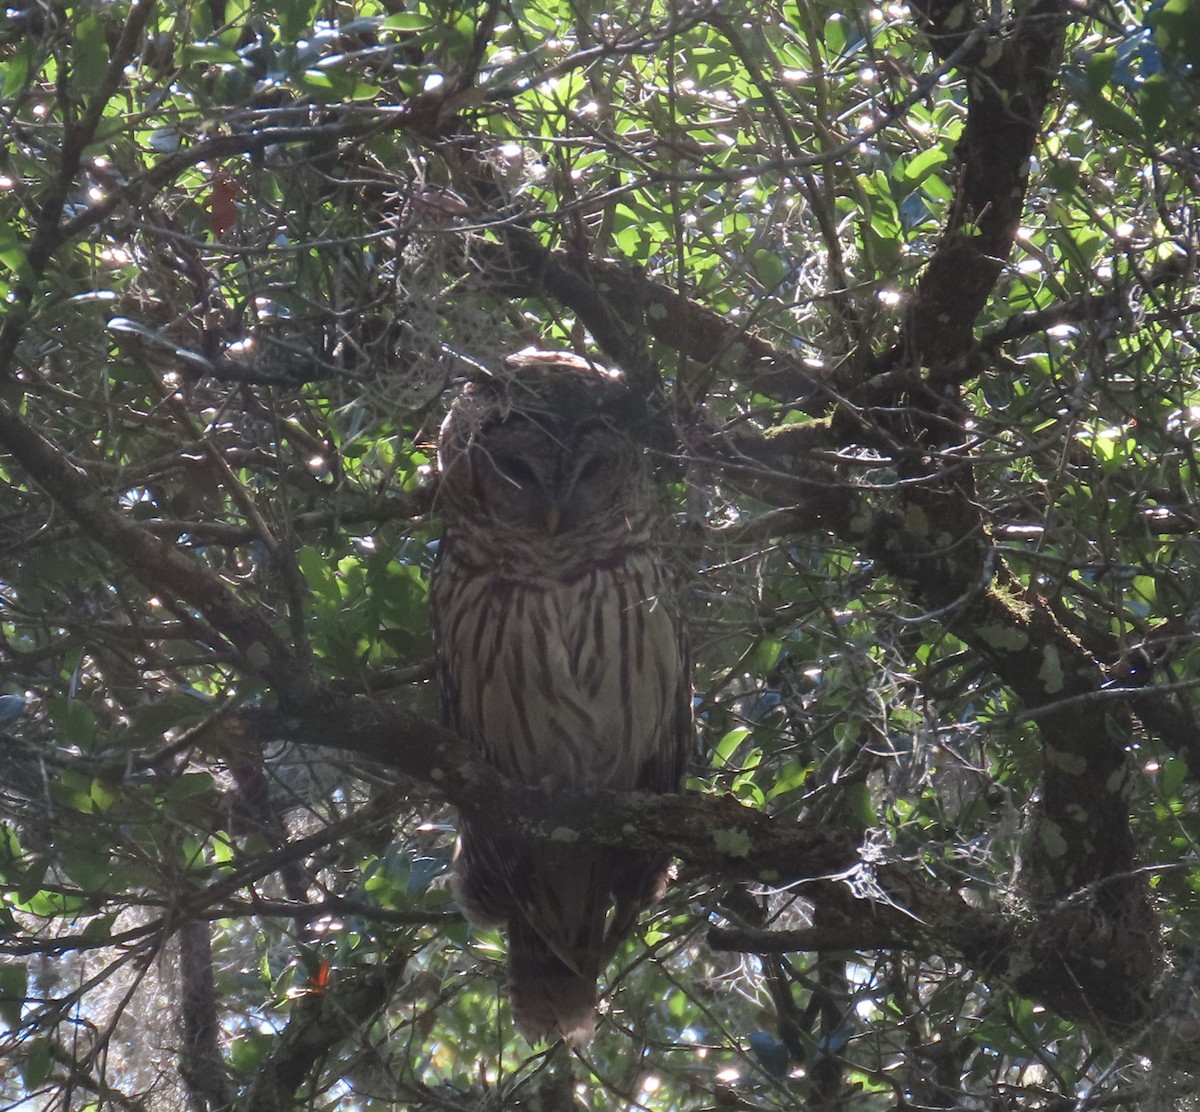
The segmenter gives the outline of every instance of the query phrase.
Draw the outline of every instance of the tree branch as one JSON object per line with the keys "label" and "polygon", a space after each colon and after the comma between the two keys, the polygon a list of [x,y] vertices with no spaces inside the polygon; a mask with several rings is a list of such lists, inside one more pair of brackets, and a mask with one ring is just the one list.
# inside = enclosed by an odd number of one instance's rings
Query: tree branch
{"label": "tree branch", "polygon": [[[1131,1022],[1143,1014],[1149,1000],[1139,990],[1146,979],[1112,975],[1147,960],[1147,923],[1130,923],[1126,932],[1082,932],[1097,922],[1092,912],[1106,882],[1082,890],[1041,918],[1021,923],[968,904],[961,895],[896,860],[887,860],[875,850],[864,853],[856,834],[822,825],[784,824],[729,797],[602,792],[588,795],[540,791],[507,781],[452,733],[397,706],[325,694],[290,715],[246,709],[239,717],[245,735],[260,742],[285,738],[297,743],[347,749],[380,762],[415,780],[468,815],[484,817],[492,828],[518,836],[556,842],[614,846],[675,856],[707,877],[757,881],[777,888],[806,882],[805,892],[848,923],[841,947],[871,949],[902,945],[930,953],[958,952],[973,966],[1001,973],[1011,969],[1017,988],[1076,1020],[1100,1025]],[[788,936],[714,934],[716,944],[736,947],[751,938],[754,951],[775,952],[830,942],[830,936],[802,933]]]}
{"label": "tree branch", "polygon": [[606,260],[582,259],[565,251],[546,248],[529,232],[509,230],[499,244],[480,243],[475,256],[484,264],[486,276],[511,297],[549,297],[575,312],[610,357],[623,343],[613,318],[644,317],[646,332],[658,342],[707,365],[715,362],[727,373],[745,372],[751,374],[756,389],[812,415],[824,414],[832,403],[825,372],[790,354],[783,353],[751,331],[662,284],[652,282],[634,268]]}
{"label": "tree branch", "polygon": [[858,864],[857,837],[846,831],[781,827],[770,817],[731,798],[608,792],[588,794],[541,791],[508,781],[451,732],[397,705],[325,693],[286,713],[244,710],[239,718],[247,735],[261,741],[284,738],[300,744],[346,749],[371,758],[414,779],[467,814],[486,818],[490,828],[553,841],[575,840],[674,855],[710,875],[777,883],[838,873]]}
{"label": "tree branch", "polygon": [[155,0],[134,0],[119,38],[112,52],[105,75],[91,97],[79,122],[66,128],[57,174],[41,198],[36,226],[25,253],[24,277],[13,288],[12,299],[0,328],[0,382],[10,375],[12,358],[24,333],[36,289],[56,251],[73,234],[61,220],[64,206],[77,177],[85,150],[95,137],[106,106],[125,80],[125,70],[141,45],[146,25],[155,7]]}
{"label": "tree branch", "polygon": [[214,629],[237,649],[243,665],[251,672],[267,675],[282,697],[299,696],[307,682],[307,673],[258,610],[243,603],[226,584],[197,560],[138,525],[113,506],[109,496],[95,486],[90,477],[56,446],[0,399],[0,444],[81,528],[147,586],[194,607]]}
{"label": "tree branch", "polygon": [[387,1004],[402,982],[408,963],[408,952],[401,950],[392,953],[382,965],[365,968],[351,976],[336,979],[324,992],[312,992],[297,1003],[287,1024],[275,1041],[275,1045],[267,1060],[258,1070],[254,1081],[245,1097],[232,1105],[233,1112],[287,1112],[302,1105],[296,1093],[317,1064],[342,1041],[364,1028]]}
{"label": "tree branch", "polygon": [[229,1087],[218,1045],[218,1026],[209,923],[190,918],[178,930],[180,993],[180,1007],[183,1031],[180,1052],[180,1072],[197,1108],[226,1109],[229,1102]]}
{"label": "tree branch", "polygon": [[[898,353],[915,357],[932,369],[932,380],[938,382],[942,366],[952,362],[970,347],[973,325],[988,299],[1016,238],[1028,185],[1029,162],[1054,82],[1069,17],[1067,0],[1038,0],[1015,13],[1011,29],[995,27],[990,41],[982,43],[957,63],[968,87],[968,117],[959,145],[961,169],[949,222],[911,301]],[[956,50],[973,30],[970,5],[960,0],[930,0],[911,4],[936,54]]]}

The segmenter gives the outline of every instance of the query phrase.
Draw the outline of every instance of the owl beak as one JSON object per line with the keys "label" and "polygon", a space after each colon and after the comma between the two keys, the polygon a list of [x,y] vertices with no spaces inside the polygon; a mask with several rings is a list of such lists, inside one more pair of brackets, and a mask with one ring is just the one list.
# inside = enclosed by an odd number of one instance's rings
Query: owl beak
{"label": "owl beak", "polygon": [[561,511],[556,507],[551,507],[546,511],[545,523],[547,534],[552,536],[556,534],[561,522]]}

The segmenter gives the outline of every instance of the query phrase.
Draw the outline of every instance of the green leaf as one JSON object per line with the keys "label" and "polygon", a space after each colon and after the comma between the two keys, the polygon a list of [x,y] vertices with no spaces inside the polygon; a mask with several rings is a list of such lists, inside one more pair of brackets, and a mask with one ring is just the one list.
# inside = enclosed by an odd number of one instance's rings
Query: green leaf
{"label": "green leaf", "polygon": [[88,940],[101,941],[108,941],[111,937],[113,928],[118,917],[116,912],[108,914],[97,916],[86,923],[81,933],[81,937]]}
{"label": "green leaf", "polygon": [[304,546],[298,554],[298,562],[301,572],[314,595],[326,603],[341,609],[341,592],[338,586],[334,569],[323,552],[312,546]]}
{"label": "green leaf", "polygon": [[61,743],[87,750],[91,748],[96,736],[96,726],[95,715],[88,706],[81,702],[60,697],[47,701],[47,712],[58,734]]}
{"label": "green leaf", "polygon": [[96,842],[75,839],[67,843],[61,851],[60,866],[65,874],[83,890],[91,892],[105,892],[110,888],[113,875],[110,850]]}
{"label": "green leaf", "polygon": [[1098,124],[1128,139],[1142,140],[1144,129],[1142,123],[1128,112],[1118,106],[1101,94],[1087,99],[1081,104]]}
{"label": "green leaf", "polygon": [[257,1071],[270,1045],[270,1040],[256,1033],[234,1039],[230,1046],[229,1055],[230,1063],[235,1070],[250,1073]]}
{"label": "green leaf", "polygon": [[784,796],[801,788],[815,770],[815,765],[801,765],[792,763],[784,766],[781,771],[777,773],[767,793],[768,800]]}
{"label": "green leaf", "polygon": [[384,20],[382,26],[387,29],[405,31],[419,31],[427,29],[433,25],[428,15],[411,12],[401,12],[389,16]]}
{"label": "green leaf", "polygon": [[839,12],[836,12],[827,19],[824,29],[824,40],[830,55],[839,55],[847,44],[847,35],[846,30],[847,22],[846,17]]}
{"label": "green leaf", "polygon": [[45,889],[41,889],[31,894],[28,899],[18,900],[16,906],[32,915],[45,918],[53,918],[78,915],[86,909],[88,903],[79,896]]}
{"label": "green leaf", "polygon": [[29,1041],[26,1045],[25,1055],[21,1068],[22,1079],[27,1090],[38,1089],[49,1077],[53,1067],[52,1044],[50,1037],[41,1037]]}
{"label": "green leaf", "polygon": [[782,652],[783,642],[773,638],[764,638],[758,649],[758,670],[764,673],[768,672],[775,666]]}
{"label": "green leaf", "polygon": [[1063,160],[1054,163],[1047,171],[1046,180],[1056,191],[1069,194],[1075,189],[1079,182],[1083,163],[1071,160]]}
{"label": "green leaf", "polygon": [[756,275],[760,283],[769,291],[775,290],[783,281],[786,276],[788,268],[786,263],[778,255],[764,249],[754,251],[753,262]]}
{"label": "green leaf", "polygon": [[1150,575],[1137,575],[1130,586],[1132,590],[1144,605],[1153,605],[1157,599],[1158,582],[1157,577]]}
{"label": "green leaf", "polygon": [[279,29],[282,42],[285,46],[293,44],[300,38],[303,32],[311,26],[317,7],[309,0],[277,0],[275,7],[279,20]]}
{"label": "green leaf", "polygon": [[181,61],[185,63],[202,63],[210,65],[224,64],[238,67],[242,66],[242,60],[235,50],[218,42],[211,42],[187,43],[181,48],[180,55]]}
{"label": "green leaf", "polygon": [[212,775],[207,772],[184,773],[185,774],[172,780],[163,796],[164,801],[176,806],[195,803],[207,805],[215,801],[215,786]]}
{"label": "green leaf", "polygon": [[860,780],[852,783],[845,788],[844,798],[847,815],[863,829],[873,827],[877,820],[877,815],[869,786],[865,780]]}
{"label": "green leaf", "polygon": [[1160,790],[1164,798],[1169,800],[1175,798],[1188,775],[1188,765],[1183,759],[1172,756],[1164,759],[1161,764],[1158,777]]}
{"label": "green leaf", "polygon": [[109,68],[109,57],[104,25],[99,16],[89,15],[76,24],[73,63],[73,74],[76,92],[90,94],[99,87]]}
{"label": "green leaf", "polygon": [[748,728],[735,728],[725,734],[714,749],[711,763],[714,768],[720,768],[725,767],[729,764],[733,754],[752,731]]}
{"label": "green leaf", "polygon": [[1153,141],[1160,133],[1167,119],[1172,99],[1172,82],[1165,74],[1155,74],[1144,82],[1138,92],[1138,103],[1139,111],[1147,139]]}
{"label": "green leaf", "polygon": [[1200,69],[1200,6],[1193,0],[1167,0],[1159,6],[1150,5],[1147,14],[1147,21],[1155,30],[1155,41],[1165,55],[1173,62],[1181,66],[1190,66]]}
{"label": "green leaf", "polygon": [[26,247],[27,241],[15,224],[0,221],[0,263],[10,271],[17,272],[23,267],[26,259]]}
{"label": "green leaf", "polygon": [[1089,84],[1093,92],[1099,93],[1109,84],[1117,62],[1116,50],[1110,50],[1100,53],[1094,54],[1085,62],[1085,70]]}
{"label": "green leaf", "polygon": [[23,855],[21,845],[16,830],[9,823],[0,823],[0,866],[10,866],[21,861]]}
{"label": "green leaf", "polygon": [[12,1031],[20,1028],[23,1005],[26,999],[28,984],[28,975],[26,966],[22,963],[6,962],[0,965],[0,1018]]}
{"label": "green leaf", "polygon": [[32,76],[32,64],[35,56],[36,42],[34,36],[28,36],[10,56],[3,68],[3,78],[2,95],[4,100],[12,100],[25,88]]}
{"label": "green leaf", "polygon": [[910,158],[902,158],[898,162],[893,174],[913,189],[947,162],[949,158],[948,153],[940,147],[934,147],[921,152]]}

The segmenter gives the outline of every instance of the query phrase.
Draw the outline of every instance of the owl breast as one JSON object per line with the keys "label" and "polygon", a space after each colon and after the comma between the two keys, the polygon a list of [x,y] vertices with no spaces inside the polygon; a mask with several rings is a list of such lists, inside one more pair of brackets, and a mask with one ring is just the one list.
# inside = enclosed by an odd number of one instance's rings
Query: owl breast
{"label": "owl breast", "polygon": [[[443,679],[452,685],[451,714],[453,726],[505,774],[524,783],[579,789],[653,787],[645,782],[678,713],[678,695],[685,667],[671,610],[659,600],[660,575],[649,552],[642,550],[571,578],[524,581],[475,568],[461,577],[445,567],[434,583],[434,611],[451,616],[447,626],[437,631]],[[439,584],[452,581],[475,597],[438,601]],[[451,546],[442,559],[455,560]]]}

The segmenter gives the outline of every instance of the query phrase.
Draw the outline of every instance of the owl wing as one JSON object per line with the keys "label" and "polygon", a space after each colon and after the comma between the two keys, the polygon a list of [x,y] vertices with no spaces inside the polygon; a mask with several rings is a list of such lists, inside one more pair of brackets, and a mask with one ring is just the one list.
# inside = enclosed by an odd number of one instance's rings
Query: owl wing
{"label": "owl wing", "polygon": [[678,659],[677,673],[669,698],[655,748],[643,765],[636,784],[639,789],[668,794],[680,791],[686,769],[694,747],[693,702],[690,660],[686,639],[677,621],[671,621],[672,636]]}

